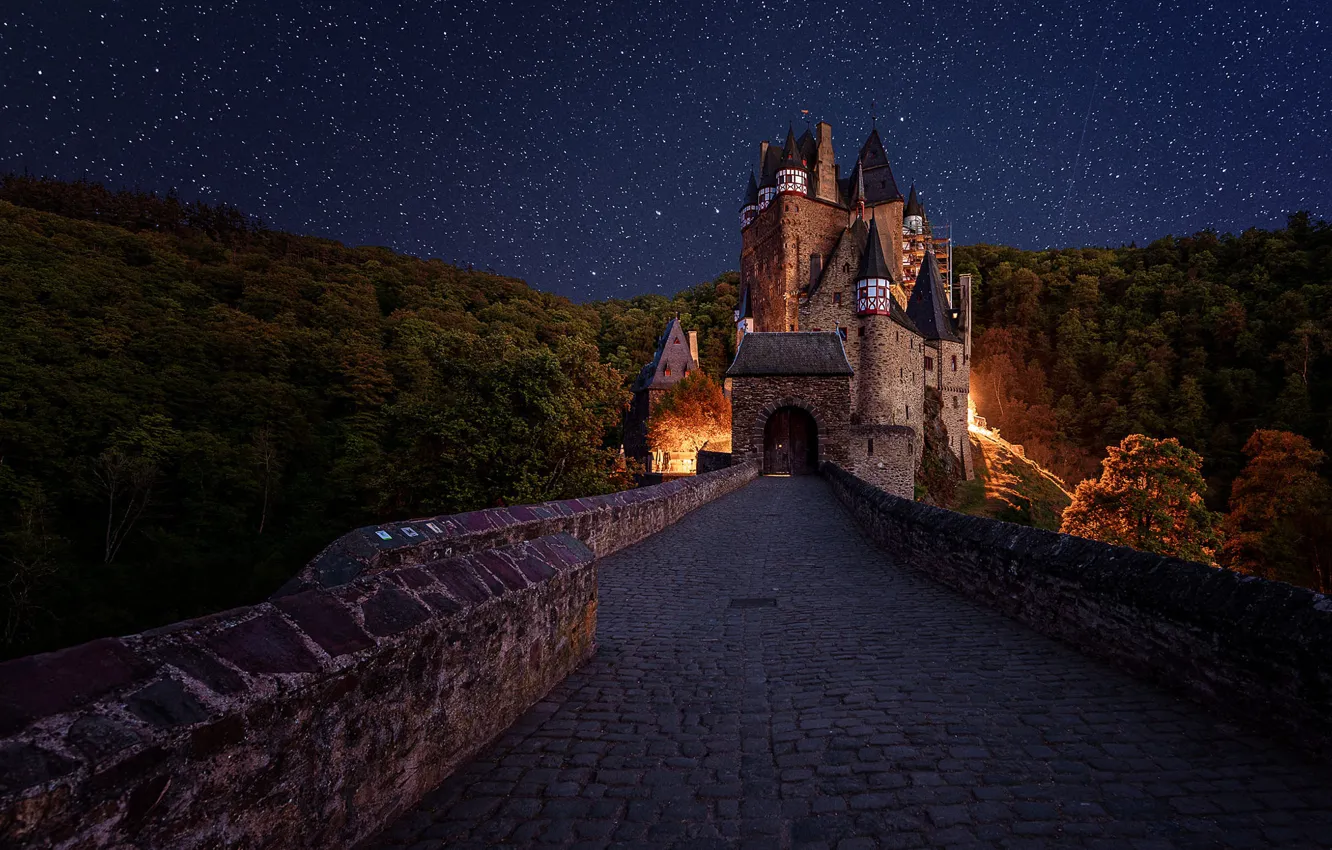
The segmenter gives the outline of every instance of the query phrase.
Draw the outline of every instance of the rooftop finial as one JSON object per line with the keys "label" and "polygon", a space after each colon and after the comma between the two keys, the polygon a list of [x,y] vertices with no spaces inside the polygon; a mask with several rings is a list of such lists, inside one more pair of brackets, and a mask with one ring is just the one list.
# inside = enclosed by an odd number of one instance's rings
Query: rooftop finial
{"label": "rooftop finial", "polygon": [[877,129],[877,115],[876,102],[872,100],[871,105],[871,111],[872,125],[873,129]]}

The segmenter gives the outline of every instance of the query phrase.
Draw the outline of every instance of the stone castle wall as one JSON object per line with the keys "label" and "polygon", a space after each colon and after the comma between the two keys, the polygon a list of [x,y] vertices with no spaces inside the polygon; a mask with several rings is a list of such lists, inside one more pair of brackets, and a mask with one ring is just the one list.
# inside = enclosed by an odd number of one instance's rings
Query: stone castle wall
{"label": "stone castle wall", "polygon": [[948,435],[949,447],[962,463],[966,478],[970,481],[974,476],[974,464],[969,447],[968,416],[969,371],[970,365],[965,358],[963,344],[939,340],[936,348],[931,348],[925,353],[934,360],[933,368],[925,373],[927,383],[940,391],[942,420]]}
{"label": "stone castle wall", "polygon": [[825,257],[832,252],[846,222],[846,211],[816,200],[788,194],[778,196],[742,233],[741,286],[749,285],[756,332],[800,331],[797,293],[800,287],[808,282],[810,255],[815,254]]}
{"label": "stone castle wall", "polygon": [[[0,664],[0,848],[316,848],[353,846],[413,805],[595,652],[597,593],[595,558],[662,529],[693,508],[742,486],[758,474],[750,463],[653,487],[589,499],[475,512],[430,520],[442,533],[405,531],[422,523],[397,523],[345,537],[330,551],[357,564],[310,575],[273,600],[126,637],[101,639],[72,648]],[[383,544],[379,550],[360,546],[368,538]]]}
{"label": "stone castle wall", "polygon": [[867,535],[903,564],[1090,654],[1109,660],[1125,670],[1183,692],[1221,712],[1247,718],[1261,728],[1289,736],[1311,751],[1332,757],[1332,600],[1310,590],[1066,535],[963,514],[895,497],[832,465],[822,467],[837,496]]}
{"label": "stone castle wall", "polygon": [[764,429],[770,414],[781,407],[792,406],[807,410],[817,423],[818,460],[845,464],[849,405],[848,401],[850,377],[846,376],[775,376],[771,377],[738,377],[733,379],[732,438],[732,455],[734,463],[753,462],[761,465],[764,446]]}
{"label": "stone castle wall", "polygon": [[915,499],[916,431],[908,427],[893,425],[862,425],[850,426],[848,452],[849,470],[865,481],[903,499]]}

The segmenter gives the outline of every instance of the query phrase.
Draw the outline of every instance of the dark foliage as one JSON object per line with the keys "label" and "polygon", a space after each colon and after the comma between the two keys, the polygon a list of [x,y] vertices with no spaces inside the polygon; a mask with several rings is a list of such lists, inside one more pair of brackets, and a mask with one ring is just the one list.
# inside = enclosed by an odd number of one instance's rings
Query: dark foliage
{"label": "dark foliage", "polygon": [[1278,428],[1302,434],[1324,450],[1332,437],[1332,228],[1299,213],[1280,231],[1251,230],[1236,236],[1202,232],[1190,237],[1161,239],[1144,248],[1086,249],[1034,252],[981,244],[957,250],[958,271],[977,273],[975,361],[972,384],[978,411],[1036,459],[1073,483],[1095,473],[1107,447],[1134,433],[1173,438],[1204,456],[1209,506],[1224,509],[1232,482],[1244,464],[1243,445],[1256,428]]}
{"label": "dark foliage", "polygon": [[238,212],[77,184],[10,177],[0,187],[0,393],[0,654],[14,655],[140,629],[261,599],[323,546],[349,528],[384,520],[611,491],[626,483],[606,433],[617,426],[624,401],[623,377],[598,357],[599,309],[531,290],[520,281],[396,255],[388,250],[270,232]]}

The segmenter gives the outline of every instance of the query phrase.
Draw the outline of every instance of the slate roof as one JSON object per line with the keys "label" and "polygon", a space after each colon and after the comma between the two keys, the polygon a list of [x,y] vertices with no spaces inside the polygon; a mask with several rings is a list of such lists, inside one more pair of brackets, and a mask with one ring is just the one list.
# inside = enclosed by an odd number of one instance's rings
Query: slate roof
{"label": "slate roof", "polygon": [[840,335],[834,332],[758,332],[745,334],[732,364],[726,373],[728,377],[790,376],[849,376],[855,374],[847,359]]}
{"label": "slate roof", "polygon": [[[633,386],[635,392],[647,389],[663,389],[672,386],[684,377],[685,371],[696,371],[699,367],[689,351],[688,338],[681,325],[679,319],[676,317],[671,319],[660,339],[652,361],[641,370]],[[664,374],[668,366],[671,371],[670,375]]]}
{"label": "slate roof", "polygon": [[886,153],[876,127],[861,149],[859,158],[863,165],[866,202],[870,204],[902,200],[902,196],[895,181]]}
{"label": "slate roof", "polygon": [[758,185],[754,174],[751,170],[751,173],[746,191],[745,198],[742,206],[756,206],[758,203]]}
{"label": "slate roof", "polygon": [[811,132],[807,129],[797,142],[801,157],[808,164],[814,163],[817,158],[817,143]]}
{"label": "slate roof", "polygon": [[788,135],[783,150],[782,168],[803,168],[802,156],[797,142],[792,129],[788,129]]}
{"label": "slate roof", "polygon": [[923,218],[925,214],[923,207],[919,201],[916,188],[913,183],[910,190],[909,197],[904,210],[904,216],[919,216]]}
{"label": "slate roof", "polygon": [[776,186],[776,173],[780,166],[783,154],[782,149],[775,145],[770,145],[763,160],[761,172],[759,176],[759,187]]}
{"label": "slate roof", "polygon": [[861,254],[861,259],[856,280],[861,280],[869,278],[877,278],[889,280],[893,279],[889,265],[884,256],[876,220],[871,219],[864,249]]}
{"label": "slate roof", "polygon": [[908,316],[926,340],[945,340],[955,342],[962,342],[948,313],[948,304],[943,288],[942,279],[934,252],[927,250],[906,310]]}

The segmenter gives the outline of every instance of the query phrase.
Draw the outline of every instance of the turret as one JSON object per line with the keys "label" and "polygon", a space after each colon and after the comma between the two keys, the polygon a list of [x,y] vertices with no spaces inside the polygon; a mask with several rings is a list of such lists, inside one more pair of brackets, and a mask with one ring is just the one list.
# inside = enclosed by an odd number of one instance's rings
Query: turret
{"label": "turret", "polygon": [[784,151],[784,157],[777,174],[777,194],[794,194],[802,196],[806,196],[808,192],[808,183],[809,177],[796,140],[793,131],[789,129]]}
{"label": "turret", "polygon": [[748,226],[757,216],[759,212],[759,191],[755,174],[751,172],[743,204],[740,213],[740,225],[742,229]]}
{"label": "turret", "polygon": [[741,291],[740,300],[737,308],[734,312],[734,316],[737,330],[736,341],[737,351],[740,342],[747,333],[754,332],[754,322],[752,302],[750,295],[750,288],[746,286]]}
{"label": "turret", "polygon": [[904,212],[904,229],[911,234],[919,234],[923,232],[925,215],[923,207],[918,198],[916,187],[912,185]]}
{"label": "turret", "polygon": [[857,314],[861,316],[879,314],[886,315],[890,314],[893,297],[891,293],[892,278],[882,248],[876,221],[871,219],[867,239],[856,280],[856,304]]}

